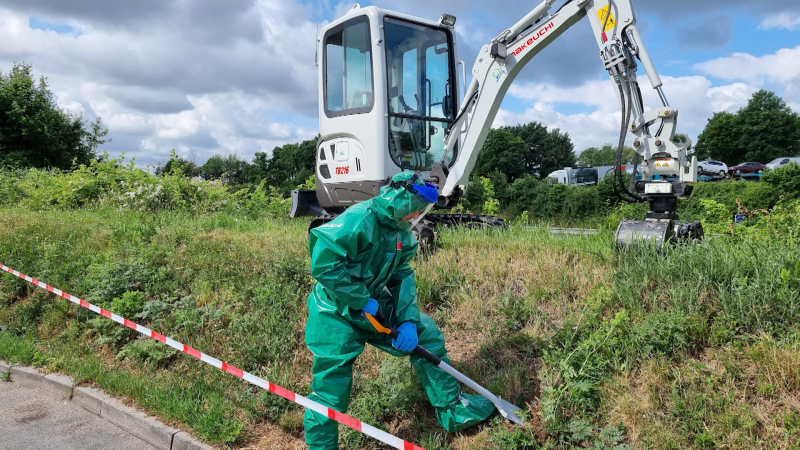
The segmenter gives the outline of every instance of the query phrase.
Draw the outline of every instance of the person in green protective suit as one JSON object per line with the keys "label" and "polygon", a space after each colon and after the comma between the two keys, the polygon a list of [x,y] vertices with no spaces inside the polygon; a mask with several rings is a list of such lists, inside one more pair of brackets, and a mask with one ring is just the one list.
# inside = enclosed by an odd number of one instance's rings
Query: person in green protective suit
{"label": "person in green protective suit", "polygon": [[[351,207],[333,221],[310,231],[311,274],[317,280],[307,301],[309,312],[305,333],[306,344],[314,355],[311,399],[341,412],[346,412],[351,392],[353,364],[368,343],[395,356],[411,355],[411,362],[432,405],[439,423],[448,431],[458,431],[487,419],[494,411],[494,405],[483,397],[463,394],[454,378],[410,351],[418,344],[449,363],[442,334],[430,317],[420,312],[417,306],[414,271],[408,264],[419,246],[409,224],[436,198],[435,187],[422,181],[410,171],[393,176],[391,184],[381,188],[379,196]],[[338,423],[327,417],[307,409],[304,418],[305,438],[310,450],[338,449]],[[396,340],[377,332],[362,314],[363,310],[375,315],[375,309],[380,310],[392,326],[402,333]]]}

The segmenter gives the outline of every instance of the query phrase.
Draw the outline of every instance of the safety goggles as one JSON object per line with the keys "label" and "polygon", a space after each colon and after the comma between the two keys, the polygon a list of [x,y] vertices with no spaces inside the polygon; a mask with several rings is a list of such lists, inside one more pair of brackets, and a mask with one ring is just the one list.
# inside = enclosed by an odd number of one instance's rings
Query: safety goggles
{"label": "safety goggles", "polygon": [[424,185],[415,184],[420,178],[419,174],[414,174],[412,177],[404,181],[394,181],[389,185],[394,189],[404,188],[408,191],[412,193],[425,203],[436,203],[438,200],[438,190],[435,185],[423,181]]}

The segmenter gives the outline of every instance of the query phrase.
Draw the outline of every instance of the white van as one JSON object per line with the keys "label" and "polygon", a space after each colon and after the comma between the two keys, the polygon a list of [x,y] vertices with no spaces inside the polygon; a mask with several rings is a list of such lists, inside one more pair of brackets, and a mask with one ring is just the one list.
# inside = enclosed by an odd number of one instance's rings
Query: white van
{"label": "white van", "polygon": [[791,162],[796,162],[794,163],[800,164],[800,157],[786,157],[780,158],[775,159],[767,164],[766,165],[768,168],[773,170],[780,167],[787,165]]}
{"label": "white van", "polygon": [[596,168],[586,167],[579,167],[575,168],[569,167],[550,173],[547,177],[555,180],[559,183],[571,186],[586,185],[596,185],[598,182],[598,171]]}

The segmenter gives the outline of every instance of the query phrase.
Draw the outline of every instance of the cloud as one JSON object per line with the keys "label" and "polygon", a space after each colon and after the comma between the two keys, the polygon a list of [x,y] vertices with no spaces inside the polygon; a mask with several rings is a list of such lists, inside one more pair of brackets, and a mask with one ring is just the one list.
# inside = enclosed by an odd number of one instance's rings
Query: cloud
{"label": "cloud", "polygon": [[[618,141],[621,122],[620,108],[611,81],[590,81],[578,87],[561,87],[550,84],[537,84],[523,85],[510,89],[509,94],[525,100],[535,100],[532,106],[521,112],[512,112],[501,108],[493,125],[500,126],[536,121],[568,133],[572,139],[577,152],[590,147]],[[723,110],[733,112],[744,106],[757,88],[743,83],[735,83],[714,88],[711,81],[701,76],[683,77],[662,77],[665,91],[671,106],[679,110],[678,132],[688,134],[694,141],[714,112]],[[646,109],[661,107],[661,102],[655,90],[643,87],[643,95]],[[564,114],[558,111],[559,106],[564,104],[577,104],[586,106],[594,111],[574,114]],[[632,140],[628,134],[628,144]]]}
{"label": "cloud", "polygon": [[[257,151],[270,152],[275,146],[315,136],[317,128],[317,68],[313,65],[316,22],[336,18],[352,7],[355,1],[323,0],[233,0],[222,2],[179,0],[147,0],[120,2],[101,0],[0,0],[0,69],[7,71],[16,60],[33,64],[36,75],[45,74],[60,107],[91,120],[101,115],[114,141],[104,146],[113,154],[126,151],[141,163],[165,161],[173,147],[182,155],[193,154],[200,163],[213,154],[235,153],[248,159]],[[538,55],[520,74],[510,93],[529,107],[521,114],[503,110],[497,119],[509,123],[534,118],[569,131],[578,143],[612,140],[619,124],[617,101],[597,57],[598,50],[588,22],[583,19]],[[725,86],[715,87],[704,77],[673,78],[665,88],[672,101],[682,109],[682,124],[701,129],[710,108],[738,108],[754,88],[782,83],[791,87],[782,90],[792,105],[800,104],[800,88],[797,82],[797,53],[777,53],[770,59],[731,55],[695,68],[702,74],[727,81]],[[668,22],[671,31],[688,36],[693,44],[719,45],[729,39],[730,16],[748,11],[766,27],[794,27],[796,0],[774,0],[757,4],[743,0],[680,0],[653,2],[635,0],[640,26],[648,42]],[[532,6],[509,0],[496,0],[490,4],[476,0],[386,0],[380,6],[437,21],[443,12],[458,15],[457,30],[460,56],[469,72],[480,47],[524,15]],[[563,104],[584,105],[584,114],[563,114],[558,112]],[[708,29],[697,24],[713,17],[715,25]],[[555,12],[566,0],[557,0],[550,12]]]}
{"label": "cloud", "polygon": [[[743,107],[759,88],[771,88],[785,99],[790,107],[800,113],[800,47],[780,49],[775,53],[758,57],[744,53],[736,53],[694,65],[700,73],[729,82],[715,87],[711,79],[701,75],[677,77],[662,76],[665,92],[671,106],[679,109],[678,132],[687,133],[695,142],[713,113],[720,111],[734,112]],[[578,86],[566,86],[550,83],[519,83],[510,88],[509,95],[532,104],[523,111],[517,113],[501,108],[493,126],[513,125],[533,121],[541,122],[551,128],[558,128],[569,133],[578,151],[607,142],[614,142],[618,140],[620,122],[620,109],[613,88],[608,80],[590,80]],[[646,109],[662,106],[657,94],[645,81],[641,83]],[[569,114],[560,113],[564,105],[580,105],[588,112]]]}
{"label": "cloud", "polygon": [[678,34],[678,44],[687,48],[708,49],[712,49],[722,47],[728,44],[732,40],[734,22],[733,17],[727,16],[721,16],[717,17],[709,17],[701,23],[692,25],[680,26]]}
{"label": "cloud", "polygon": [[132,2],[117,2],[101,0],[3,0],[3,8],[22,14],[31,14],[44,18],[46,22],[52,24],[62,22],[79,29],[114,30],[141,32],[162,29],[164,25],[177,29],[197,39],[212,37],[208,42],[224,43],[243,38],[256,41],[260,38],[259,16],[253,12],[254,2],[250,0],[227,0],[223,2],[201,2],[181,0],[139,0]]}
{"label": "cloud", "polygon": [[783,28],[784,29],[791,30],[800,29],[800,13],[796,12],[783,12],[778,14],[772,15],[767,17],[759,24],[759,28],[764,30],[779,29]]}
{"label": "cloud", "polygon": [[696,17],[710,13],[718,16],[720,11],[726,11],[731,14],[744,12],[753,17],[759,18],[777,14],[796,11],[797,5],[797,0],[771,0],[763,2],[754,2],[750,0],[671,0],[667,2],[659,1],[633,1],[637,13],[652,14],[667,22],[676,23],[684,22],[691,17]]}
{"label": "cloud", "polygon": [[786,96],[791,100],[797,99],[800,92],[800,46],[781,49],[774,53],[759,57],[745,53],[734,53],[728,56],[718,58],[695,65],[695,69],[702,73],[728,81],[739,80],[761,87],[766,87]]}
{"label": "cloud", "polygon": [[800,46],[782,49],[772,54],[758,57],[745,53],[734,53],[729,56],[718,58],[694,65],[696,69],[704,73],[723,79],[743,79],[761,83],[767,80],[775,80],[785,82],[795,79],[800,73]]}
{"label": "cloud", "polygon": [[[238,0],[226,2],[196,2],[181,0],[130,2],[83,1],[5,0],[0,6],[0,68],[7,71],[17,60],[32,64],[37,76],[44,73],[59,105],[75,114],[82,114],[89,120],[101,116],[113,141],[103,146],[115,154],[125,151],[141,163],[165,161],[171,149],[193,149],[200,163],[213,154],[236,152],[247,159],[260,150],[270,152],[275,146],[312,137],[316,134],[317,98],[317,70],[314,64],[314,28],[307,6],[276,0]],[[34,28],[43,22],[57,28],[65,24],[77,32],[63,33]]]}

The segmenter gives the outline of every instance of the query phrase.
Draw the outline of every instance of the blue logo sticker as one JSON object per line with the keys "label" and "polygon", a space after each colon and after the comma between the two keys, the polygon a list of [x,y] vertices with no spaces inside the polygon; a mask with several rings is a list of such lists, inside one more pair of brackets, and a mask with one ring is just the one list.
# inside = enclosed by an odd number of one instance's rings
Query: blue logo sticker
{"label": "blue logo sticker", "polygon": [[499,81],[502,76],[503,75],[507,73],[503,70],[499,68],[498,68],[493,71],[493,76],[495,77],[496,81]]}

